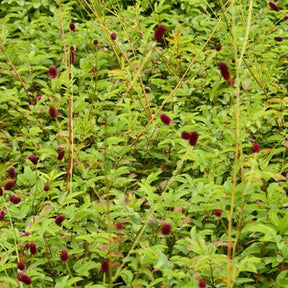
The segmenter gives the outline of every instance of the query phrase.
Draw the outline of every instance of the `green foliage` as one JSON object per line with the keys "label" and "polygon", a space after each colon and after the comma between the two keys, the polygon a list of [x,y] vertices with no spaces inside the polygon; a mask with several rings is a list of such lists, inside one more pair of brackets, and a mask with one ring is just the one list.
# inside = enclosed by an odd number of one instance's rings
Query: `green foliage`
{"label": "green foliage", "polygon": [[[283,0],[279,12],[272,10],[266,2],[253,2],[252,22],[248,23],[249,1],[237,1],[225,6],[223,1],[173,0],[113,1],[61,1],[61,14],[57,1],[31,1],[2,0],[0,6],[1,82],[0,113],[0,186],[4,191],[0,199],[0,211],[5,210],[6,214],[0,221],[0,282],[6,287],[24,287],[17,277],[17,262],[26,264],[25,274],[32,278],[31,287],[198,287],[199,280],[205,279],[208,287],[243,287],[279,288],[287,286],[288,242],[287,155],[287,74],[287,11]],[[226,61],[235,84],[230,86],[221,76],[218,63]],[[200,133],[197,145],[191,145],[180,136],[183,131]],[[163,41],[155,42],[154,30],[161,22],[167,28]],[[158,117],[165,112],[172,120],[172,125],[165,125]],[[250,30],[245,53],[240,57],[248,24]],[[55,66],[59,75],[50,79],[47,73],[50,66]],[[69,65],[71,45],[75,47],[75,62]],[[68,251],[69,259],[62,262],[59,254],[64,249]],[[34,242],[38,250],[34,254],[24,246]],[[51,106],[56,108],[58,115],[55,119],[48,113]],[[18,174],[13,179],[7,173],[12,165]],[[58,215],[64,215],[65,219],[59,226],[54,222]],[[163,233],[163,224],[171,224],[171,233]],[[260,153],[252,153],[254,143],[260,143]],[[103,260],[109,260],[109,272],[103,271]],[[59,150],[65,150],[64,160],[57,160]],[[17,182],[10,190],[3,188],[10,181]],[[13,194],[22,201],[17,204],[10,200]],[[28,159],[32,154],[38,158],[37,165]],[[70,21],[76,25],[75,33],[69,29]],[[282,42],[275,42],[274,36],[284,37]],[[115,41],[109,36],[113,32],[118,33]],[[96,47],[92,42],[96,39],[100,42]],[[222,50],[214,49],[220,44]]]}

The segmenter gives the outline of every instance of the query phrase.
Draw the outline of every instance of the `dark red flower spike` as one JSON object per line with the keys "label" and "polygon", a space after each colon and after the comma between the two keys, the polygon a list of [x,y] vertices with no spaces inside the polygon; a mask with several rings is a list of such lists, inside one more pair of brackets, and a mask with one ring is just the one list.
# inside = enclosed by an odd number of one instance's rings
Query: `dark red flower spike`
{"label": "dark red flower spike", "polygon": [[108,260],[103,260],[101,264],[101,270],[103,273],[107,273],[109,270],[109,264]]}
{"label": "dark red flower spike", "polygon": [[15,186],[16,182],[15,181],[11,181],[9,182],[4,185],[4,189],[6,190],[10,190],[14,187],[12,186]]}
{"label": "dark red flower spike", "polygon": [[161,228],[161,231],[163,235],[169,235],[171,233],[172,225],[168,223],[164,224]]}
{"label": "dark red flower spike", "polygon": [[69,27],[72,32],[75,32],[76,31],[76,27],[74,23],[72,22],[70,22]]}
{"label": "dark red flower spike", "polygon": [[10,168],[9,166],[8,173],[9,177],[11,178],[15,178],[16,174],[15,168],[12,166]]}
{"label": "dark red flower spike", "polygon": [[48,75],[50,78],[56,78],[58,74],[57,72],[57,68],[54,66],[52,66],[49,68]]}
{"label": "dark red flower spike", "polygon": [[57,159],[60,160],[62,160],[64,157],[65,151],[64,150],[60,150],[58,153]]}
{"label": "dark red flower spike", "polygon": [[60,257],[61,261],[65,262],[66,261],[67,261],[69,257],[68,252],[68,251],[63,249],[60,253]]}
{"label": "dark red flower spike", "polygon": [[269,4],[270,8],[275,11],[278,12],[279,10],[279,8],[274,2],[270,1]]}
{"label": "dark red flower spike", "polygon": [[195,132],[192,132],[189,139],[189,143],[191,146],[195,146],[197,143],[199,136],[199,134],[198,133],[194,131]]}
{"label": "dark red flower spike", "polygon": [[32,282],[31,278],[27,275],[22,272],[18,273],[18,280],[24,283],[25,284],[30,285]]}
{"label": "dark red flower spike", "polygon": [[55,119],[56,117],[57,119],[58,113],[55,107],[53,106],[52,105],[49,109],[49,113],[50,117]]}
{"label": "dark red flower spike", "polygon": [[66,217],[64,215],[60,215],[56,217],[55,222],[58,226],[61,226],[62,222],[64,221]]}
{"label": "dark red flower spike", "polygon": [[116,40],[117,39],[117,35],[114,31],[113,34],[112,32],[110,36],[112,40]]}
{"label": "dark red flower spike", "polygon": [[253,152],[256,153],[260,152],[260,145],[257,143],[255,143],[252,148]]}
{"label": "dark red flower spike", "polygon": [[31,155],[27,158],[35,165],[38,163],[38,159],[35,155]]}
{"label": "dark red flower spike", "polygon": [[166,30],[166,27],[162,24],[161,24],[155,29],[154,33],[154,37],[157,42],[160,42],[162,40]]}
{"label": "dark red flower spike", "polygon": [[160,120],[165,124],[169,126],[172,124],[172,120],[169,116],[164,113],[160,115]]}

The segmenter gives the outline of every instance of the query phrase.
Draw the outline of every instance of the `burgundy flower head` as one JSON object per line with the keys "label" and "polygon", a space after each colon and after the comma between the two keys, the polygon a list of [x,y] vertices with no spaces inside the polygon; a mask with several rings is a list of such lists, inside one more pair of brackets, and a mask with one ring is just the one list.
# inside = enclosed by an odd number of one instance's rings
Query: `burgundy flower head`
{"label": "burgundy flower head", "polygon": [[62,250],[60,253],[60,257],[61,261],[65,262],[66,261],[67,261],[69,257],[68,252],[67,250]]}
{"label": "burgundy flower head", "polygon": [[12,165],[10,168],[9,166],[8,173],[8,174],[10,178],[14,178],[16,176],[16,172],[14,167]]}
{"label": "burgundy flower head", "polygon": [[30,249],[30,243],[25,243],[24,248],[26,249]]}
{"label": "burgundy flower head", "polygon": [[94,46],[98,46],[99,42],[96,38],[93,42]]}
{"label": "burgundy flower head", "polygon": [[48,75],[50,78],[56,78],[58,74],[57,72],[57,68],[54,66],[52,66],[49,68]]}
{"label": "burgundy flower head", "polygon": [[279,10],[279,8],[274,2],[270,1],[269,4],[270,8],[273,10],[278,12]]}
{"label": "burgundy flower head", "polygon": [[27,158],[35,165],[38,163],[38,159],[35,155],[31,155]]}
{"label": "burgundy flower head", "polygon": [[95,66],[93,66],[92,70],[91,70],[94,75],[97,71],[97,67]]}
{"label": "burgundy flower head", "polygon": [[36,245],[34,242],[31,242],[30,245],[30,253],[32,254],[36,254],[37,250]]}
{"label": "burgundy flower head", "polygon": [[0,213],[0,220],[1,222],[4,218],[6,214],[6,211],[5,210],[1,210]]}
{"label": "burgundy flower head", "polygon": [[219,64],[219,68],[222,76],[227,82],[230,78],[230,75],[228,67],[226,63],[224,62],[220,62]]}
{"label": "burgundy flower head", "polygon": [[207,283],[203,278],[201,281],[200,279],[198,286],[201,288],[205,288],[207,284]]}
{"label": "burgundy flower head", "polygon": [[118,230],[123,230],[124,228],[124,227],[123,223],[118,223],[117,222],[116,227]]}
{"label": "burgundy flower head", "polygon": [[172,119],[166,114],[164,113],[160,115],[160,120],[165,124],[169,126],[172,124]]}
{"label": "burgundy flower head", "polygon": [[73,32],[77,31],[76,30],[76,27],[74,23],[72,21],[69,25],[70,30]]}
{"label": "burgundy flower head", "polygon": [[274,37],[274,40],[278,42],[282,42],[283,40],[283,38],[278,36]]}
{"label": "burgundy flower head", "polygon": [[7,183],[6,183],[4,187],[5,190],[11,190],[12,188],[16,183],[15,181],[11,181]]}
{"label": "burgundy flower head", "polygon": [[22,271],[24,271],[26,268],[25,264],[24,264],[20,262],[18,262],[17,265],[18,269]]}
{"label": "burgundy flower head", "polygon": [[171,233],[172,225],[168,223],[167,223],[163,225],[161,229],[162,234],[165,235],[169,235]]}
{"label": "burgundy flower head", "polygon": [[0,196],[3,196],[3,190],[1,186],[0,187]]}
{"label": "burgundy flower head", "polygon": [[[10,197],[10,201],[14,204],[15,204],[15,205],[20,203],[21,202],[21,198],[13,195]],[[12,200],[11,199],[12,196],[14,196]]]}
{"label": "burgundy flower head", "polygon": [[162,24],[161,24],[155,29],[154,34],[154,39],[158,42],[160,42],[162,40],[166,30],[166,27]]}
{"label": "burgundy flower head", "polygon": [[190,136],[189,143],[191,146],[195,146],[197,143],[199,136],[199,134],[198,133],[194,131],[195,132],[192,132]]}
{"label": "burgundy flower head", "polygon": [[70,46],[70,65],[73,65],[74,63],[74,57],[75,59],[74,54],[75,56],[74,52],[75,50],[74,46]]}
{"label": "burgundy flower head", "polygon": [[57,118],[58,113],[57,112],[56,108],[53,106],[52,105],[49,109],[49,113],[51,118]]}
{"label": "burgundy flower head", "polygon": [[64,215],[60,215],[56,217],[55,222],[58,226],[61,226],[62,222],[64,221],[66,217]]}
{"label": "burgundy flower head", "polygon": [[44,191],[49,191],[50,188],[48,184],[45,184],[44,187]]}
{"label": "burgundy flower head", "polygon": [[64,157],[65,151],[64,150],[60,150],[58,153],[57,159],[60,160],[62,160]]}
{"label": "burgundy flower head", "polygon": [[253,152],[256,153],[260,152],[260,145],[257,143],[255,143],[252,148]]}
{"label": "burgundy flower head", "polygon": [[42,98],[43,97],[39,94],[37,94],[36,98],[37,100],[41,100]]}
{"label": "burgundy flower head", "polygon": [[220,209],[216,209],[214,212],[215,216],[220,217],[222,214],[222,210]]}
{"label": "burgundy flower head", "polygon": [[281,172],[281,175],[286,178],[287,176],[287,172]]}
{"label": "burgundy flower head", "polygon": [[30,285],[32,282],[30,277],[22,272],[21,272],[19,273],[18,274],[18,280],[24,283],[25,284]]}
{"label": "burgundy flower head", "polygon": [[182,139],[188,140],[189,138],[190,140],[191,135],[192,134],[186,131],[183,131],[181,134]]}
{"label": "burgundy flower head", "polygon": [[112,32],[110,36],[112,40],[116,40],[117,36],[117,35],[114,31],[113,34]]}
{"label": "burgundy flower head", "polygon": [[216,47],[216,51],[220,51],[222,48],[222,47],[219,43]]}
{"label": "burgundy flower head", "polygon": [[108,260],[103,260],[101,264],[101,271],[105,273],[107,273],[109,270],[109,264]]}

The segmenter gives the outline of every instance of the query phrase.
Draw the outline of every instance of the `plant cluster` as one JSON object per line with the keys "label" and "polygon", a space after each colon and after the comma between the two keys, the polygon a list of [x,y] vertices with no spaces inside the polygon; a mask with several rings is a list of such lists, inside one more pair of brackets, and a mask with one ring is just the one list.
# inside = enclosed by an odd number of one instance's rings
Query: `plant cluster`
{"label": "plant cluster", "polygon": [[6,287],[133,287],[179,287],[275,288],[288,287],[288,199],[287,195],[288,101],[287,92],[288,12],[286,2],[236,1],[160,0],[129,1],[125,0],[98,1],[2,0],[0,7],[0,59],[1,65],[0,132],[0,282]]}

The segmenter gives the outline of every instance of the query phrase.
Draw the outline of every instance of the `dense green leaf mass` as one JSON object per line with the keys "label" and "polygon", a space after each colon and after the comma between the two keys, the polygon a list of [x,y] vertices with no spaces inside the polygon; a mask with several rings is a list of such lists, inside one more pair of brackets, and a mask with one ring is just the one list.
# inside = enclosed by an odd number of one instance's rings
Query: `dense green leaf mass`
{"label": "dense green leaf mass", "polygon": [[[61,10],[55,0],[2,0],[0,6],[0,201],[0,282],[6,287],[20,287],[19,281],[37,287],[159,287],[194,288],[205,282],[206,287],[228,287],[227,278],[231,287],[250,288],[288,287],[288,248],[287,147],[288,99],[287,95],[288,39],[287,1],[276,2],[280,10],[271,9],[266,1],[254,1],[249,23],[249,1],[162,0],[61,1]],[[160,25],[165,25],[165,33],[155,42],[154,31]],[[229,77],[221,77],[219,63],[226,63]],[[17,272],[17,263],[24,263],[25,272]],[[10,202],[11,196],[19,198],[21,202]],[[163,114],[167,116],[166,122],[159,117]],[[13,178],[8,169],[13,166]]]}

